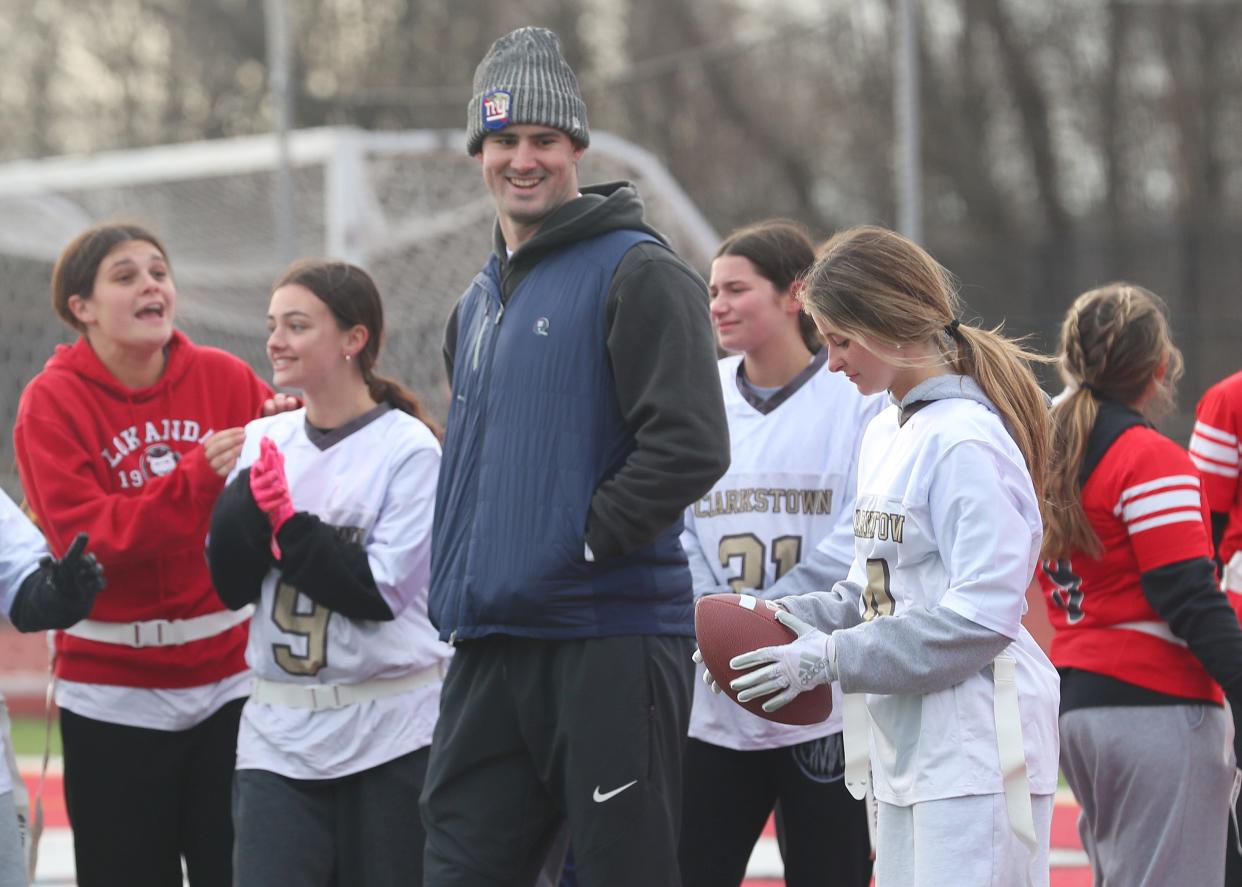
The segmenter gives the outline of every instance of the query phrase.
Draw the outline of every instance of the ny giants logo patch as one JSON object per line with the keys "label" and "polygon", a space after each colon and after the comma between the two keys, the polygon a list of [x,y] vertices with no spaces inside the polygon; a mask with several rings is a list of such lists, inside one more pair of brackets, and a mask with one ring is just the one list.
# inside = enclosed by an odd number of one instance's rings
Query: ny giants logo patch
{"label": "ny giants logo patch", "polygon": [[511,122],[510,111],[512,103],[512,95],[508,90],[497,89],[483,96],[481,103],[482,124],[485,130],[496,131],[504,128]]}

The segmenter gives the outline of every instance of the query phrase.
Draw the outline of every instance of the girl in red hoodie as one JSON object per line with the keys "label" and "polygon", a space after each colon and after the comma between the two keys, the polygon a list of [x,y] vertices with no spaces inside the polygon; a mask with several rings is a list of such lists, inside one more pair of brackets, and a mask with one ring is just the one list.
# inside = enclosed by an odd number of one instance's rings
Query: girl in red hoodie
{"label": "girl in red hoodie", "polygon": [[64,750],[66,802],[74,836],[78,883],[84,887],[171,887],[182,884],[182,857],[193,887],[231,884],[230,789],[240,711],[249,688],[244,658],[248,614],[225,610],[211,585],[203,551],[211,507],[240,451],[243,424],[276,407],[270,390],[243,361],[222,351],[196,345],[174,327],[176,293],[166,252],[153,234],[133,225],[103,224],[82,233],[64,249],[53,270],[52,301],[57,314],[81,335],[73,345],[59,347],[22,394],[14,434],[22,486],[52,549],[64,550],[77,533],[86,532],[109,581],[87,620],[55,635],[56,692]]}

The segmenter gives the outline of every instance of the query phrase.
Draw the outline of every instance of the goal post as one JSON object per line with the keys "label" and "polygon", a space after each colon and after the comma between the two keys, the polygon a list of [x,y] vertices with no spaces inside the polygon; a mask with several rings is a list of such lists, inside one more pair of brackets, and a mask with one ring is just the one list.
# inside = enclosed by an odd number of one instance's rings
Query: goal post
{"label": "goal post", "polygon": [[[276,205],[279,153],[276,137],[263,135],[0,164],[0,309],[6,319],[0,330],[0,419],[6,432],[0,440],[0,484],[16,496],[11,432],[20,390],[41,367],[57,342],[71,341],[73,334],[52,316],[48,294],[51,266],[60,249],[80,230],[100,220],[127,220],[148,226],[167,246],[178,290],[178,323],[195,341],[227,349],[251,363],[263,378],[271,377],[264,351],[264,315],[272,283],[281,270]],[[495,208],[461,131],[369,132],[347,126],[294,131],[289,138],[295,211],[292,230],[297,255],[346,259],[367,269],[376,279],[385,303],[387,344],[379,369],[414,389],[441,419],[448,404],[441,359],[441,336],[448,313],[490,252]],[[706,272],[718,242],[717,234],[657,158],[638,146],[607,132],[596,132],[580,166],[583,183],[625,179],[635,183],[647,207],[648,219],[692,265]]]}

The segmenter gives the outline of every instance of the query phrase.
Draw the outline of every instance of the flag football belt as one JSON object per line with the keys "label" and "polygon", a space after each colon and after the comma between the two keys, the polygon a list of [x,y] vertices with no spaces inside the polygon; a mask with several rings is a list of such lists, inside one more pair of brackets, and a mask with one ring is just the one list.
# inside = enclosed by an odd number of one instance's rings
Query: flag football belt
{"label": "flag football belt", "polygon": [[249,620],[254,610],[251,604],[237,611],[223,610],[188,619],[168,620],[162,619],[123,623],[86,619],[63,631],[71,636],[93,641],[137,648],[177,646],[219,635]]}
{"label": "flag football belt", "polygon": [[[1033,850],[1036,846],[1036,840],[1016,684],[1016,662],[1010,654],[1002,653],[993,661],[994,687],[994,717],[1004,794],[1011,828],[1022,843]],[[870,787],[870,717],[864,694],[843,694],[843,736],[845,760],[844,780],[848,791],[855,799],[864,800]]]}
{"label": "flag football belt", "polygon": [[1167,622],[1159,621],[1133,621],[1106,626],[1110,629],[1122,629],[1140,632],[1184,648],[1188,646],[1186,641],[1174,635]]}
{"label": "flag football belt", "polygon": [[844,780],[848,791],[856,800],[864,800],[870,787],[870,716],[864,693],[843,693],[842,729],[845,760]]}
{"label": "flag football belt", "polygon": [[437,664],[400,678],[388,679],[379,678],[357,683],[325,684],[298,684],[257,677],[253,680],[250,699],[256,702],[282,707],[315,711],[341,708],[354,704],[388,697],[442,681],[447,668],[447,660],[442,660]]}
{"label": "flag football belt", "polygon": [[1242,551],[1236,551],[1222,570],[1222,587],[1227,593],[1242,594]]}

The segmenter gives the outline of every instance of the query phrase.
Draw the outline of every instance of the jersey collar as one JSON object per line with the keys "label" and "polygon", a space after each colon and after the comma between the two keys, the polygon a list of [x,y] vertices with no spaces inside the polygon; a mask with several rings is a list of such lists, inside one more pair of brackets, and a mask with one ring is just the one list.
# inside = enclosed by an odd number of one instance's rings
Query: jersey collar
{"label": "jersey collar", "polygon": [[740,395],[749,405],[763,415],[769,414],[791,397],[823,367],[828,359],[826,349],[820,348],[812,357],[807,366],[782,387],[767,398],[760,397],[750,386],[745,378],[743,360],[738,363],[735,380]]}
{"label": "jersey collar", "polygon": [[1126,430],[1137,426],[1154,427],[1144,416],[1125,405],[1112,401],[1105,400],[1099,402],[1099,411],[1088,440],[1082,470],[1079,476],[1080,485],[1085,483],[1113,444]]}

